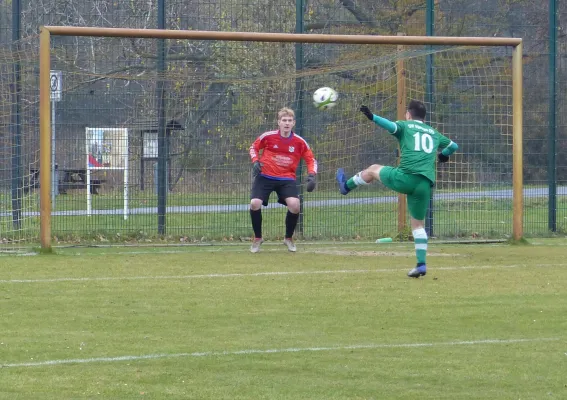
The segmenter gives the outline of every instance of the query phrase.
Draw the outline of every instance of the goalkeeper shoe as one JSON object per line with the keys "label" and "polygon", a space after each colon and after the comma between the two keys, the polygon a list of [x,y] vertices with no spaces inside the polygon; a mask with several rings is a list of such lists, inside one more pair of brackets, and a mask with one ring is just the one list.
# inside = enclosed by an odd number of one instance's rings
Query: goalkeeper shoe
{"label": "goalkeeper shoe", "polygon": [[283,242],[283,244],[287,246],[288,250],[291,252],[296,252],[297,250],[296,246],[291,238],[285,238]]}
{"label": "goalkeeper shoe", "polygon": [[422,264],[417,266],[408,272],[408,277],[417,278],[421,277],[426,275],[426,265],[424,264]]}
{"label": "goalkeeper shoe", "polygon": [[346,184],[347,180],[344,170],[342,168],[338,168],[336,174],[336,179],[339,186],[339,190],[342,195],[347,195],[350,191]]}
{"label": "goalkeeper shoe", "polygon": [[252,244],[250,248],[250,252],[254,253],[258,253],[260,251],[260,247],[263,242],[263,239],[261,238],[254,238]]}

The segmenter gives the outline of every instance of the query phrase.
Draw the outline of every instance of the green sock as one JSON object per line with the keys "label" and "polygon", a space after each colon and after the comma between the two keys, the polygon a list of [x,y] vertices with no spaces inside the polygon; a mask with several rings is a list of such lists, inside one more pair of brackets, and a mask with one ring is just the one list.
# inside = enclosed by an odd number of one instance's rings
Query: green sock
{"label": "green sock", "polygon": [[420,238],[416,238],[414,239],[415,247],[415,255],[417,259],[417,263],[420,264],[425,264],[425,258],[427,255],[427,238],[424,239]]}
{"label": "green sock", "polygon": [[355,189],[357,186],[355,182],[354,181],[354,177],[351,177],[346,183],[347,188],[350,190]]}
{"label": "green sock", "polygon": [[[419,264],[424,263],[422,264],[426,264],[426,256],[427,250],[420,249],[416,249],[416,253],[417,263]],[[427,239],[425,239],[424,242],[422,242],[423,240],[424,239],[418,239],[414,242],[417,244],[420,243],[420,242],[424,243],[427,244]]]}
{"label": "green sock", "polygon": [[363,172],[364,171],[361,171],[350,178],[346,183],[347,188],[350,190],[354,189],[358,186],[364,185],[368,185],[370,183],[365,182],[362,178],[361,176]]}
{"label": "green sock", "polygon": [[423,228],[418,228],[412,232],[414,237],[415,252],[418,264],[426,264],[426,259],[428,240],[427,234]]}

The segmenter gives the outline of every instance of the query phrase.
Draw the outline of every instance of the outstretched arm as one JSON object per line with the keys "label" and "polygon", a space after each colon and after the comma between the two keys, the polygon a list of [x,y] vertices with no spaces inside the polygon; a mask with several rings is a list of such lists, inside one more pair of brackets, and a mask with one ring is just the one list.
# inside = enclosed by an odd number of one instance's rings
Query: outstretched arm
{"label": "outstretched arm", "polygon": [[450,141],[449,145],[446,146],[441,152],[443,155],[448,156],[449,156],[455,152],[459,148],[457,144],[455,143],[456,142]]}
{"label": "outstretched arm", "polygon": [[375,123],[384,129],[393,134],[397,131],[397,125],[393,122],[385,118],[379,116],[372,113],[367,106],[364,105],[360,107],[360,111],[365,114],[367,118]]}
{"label": "outstretched arm", "polygon": [[458,145],[454,142],[444,137],[443,136],[440,145],[440,147],[445,146],[442,150],[438,155],[438,161],[442,163],[444,163],[448,161],[449,160],[449,156],[455,152],[458,148]]}

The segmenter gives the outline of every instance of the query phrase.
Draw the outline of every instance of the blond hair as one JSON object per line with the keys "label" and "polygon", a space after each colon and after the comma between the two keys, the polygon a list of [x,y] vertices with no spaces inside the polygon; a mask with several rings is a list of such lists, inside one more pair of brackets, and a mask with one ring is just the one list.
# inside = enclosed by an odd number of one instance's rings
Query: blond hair
{"label": "blond hair", "polygon": [[285,107],[279,110],[277,115],[278,117],[278,122],[282,117],[287,116],[291,116],[294,120],[295,118],[295,114],[293,110],[289,108]]}

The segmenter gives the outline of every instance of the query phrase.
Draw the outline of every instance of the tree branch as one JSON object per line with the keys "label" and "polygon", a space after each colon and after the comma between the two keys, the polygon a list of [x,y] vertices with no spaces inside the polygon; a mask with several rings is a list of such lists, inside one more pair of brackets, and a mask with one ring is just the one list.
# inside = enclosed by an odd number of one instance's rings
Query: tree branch
{"label": "tree branch", "polygon": [[333,26],[334,27],[360,27],[360,23],[348,22],[314,22],[312,23],[306,24],[304,27],[305,31],[321,30],[322,29]]}
{"label": "tree branch", "polygon": [[372,27],[376,27],[375,23],[371,17],[365,14],[361,8],[357,6],[353,0],[340,0],[340,2],[361,24],[366,25]]}
{"label": "tree branch", "polygon": [[[210,57],[203,55],[189,55],[179,54],[174,56],[172,55],[166,55],[166,62],[169,61],[207,61]],[[148,59],[158,59],[157,55],[149,53],[143,52],[135,42],[135,38],[131,38],[130,40],[134,53],[141,58]]]}

